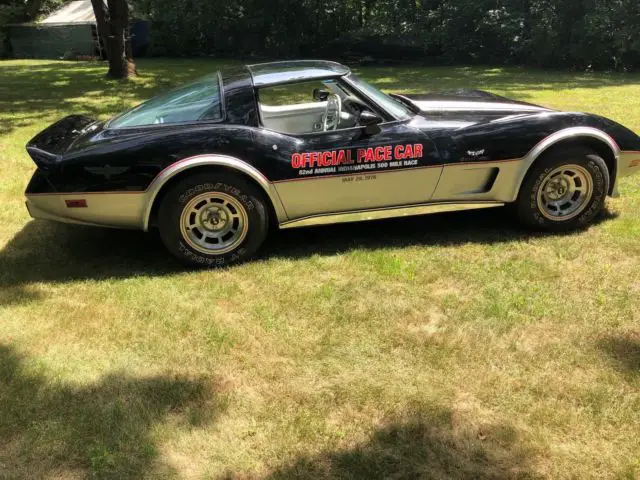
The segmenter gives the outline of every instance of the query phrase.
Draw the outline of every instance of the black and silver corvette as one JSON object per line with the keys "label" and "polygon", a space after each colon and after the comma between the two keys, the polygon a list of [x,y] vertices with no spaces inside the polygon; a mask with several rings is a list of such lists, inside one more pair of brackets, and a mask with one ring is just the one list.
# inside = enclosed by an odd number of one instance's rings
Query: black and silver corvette
{"label": "black and silver corvette", "polygon": [[479,91],[467,90],[425,95],[386,95],[357,77],[346,66],[326,61],[291,61],[228,68],[158,97],[103,123],[77,114],[60,120],[33,138],[26,147],[38,167],[26,190],[27,207],[32,217],[75,223],[146,230],[156,225],[167,248],[176,256],[195,265],[225,265],[247,258],[259,248],[272,224],[285,228],[463,209],[484,208],[512,204],[521,222],[539,229],[562,231],[586,226],[600,213],[607,195],[616,195],[619,178],[640,171],[640,136],[617,123],[595,115],[561,112]]}

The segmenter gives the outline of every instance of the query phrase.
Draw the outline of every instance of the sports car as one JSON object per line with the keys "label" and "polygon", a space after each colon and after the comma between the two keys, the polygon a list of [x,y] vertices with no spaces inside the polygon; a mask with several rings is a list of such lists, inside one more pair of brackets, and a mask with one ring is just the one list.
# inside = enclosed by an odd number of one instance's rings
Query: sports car
{"label": "sports car", "polygon": [[31,217],[82,224],[148,230],[156,227],[169,252],[192,265],[224,266],[246,259],[257,251],[272,225],[282,229],[312,225],[511,205],[519,221],[538,230],[565,231],[585,227],[600,214],[607,196],[616,196],[619,179],[640,171],[640,136],[617,123],[596,115],[558,111],[477,90],[462,90],[416,95],[385,94],[339,63],[307,60],[266,63],[225,68],[182,87],[160,95],[105,122],[79,115],[67,116],[35,136],[26,147],[37,168],[26,190],[26,204]]}

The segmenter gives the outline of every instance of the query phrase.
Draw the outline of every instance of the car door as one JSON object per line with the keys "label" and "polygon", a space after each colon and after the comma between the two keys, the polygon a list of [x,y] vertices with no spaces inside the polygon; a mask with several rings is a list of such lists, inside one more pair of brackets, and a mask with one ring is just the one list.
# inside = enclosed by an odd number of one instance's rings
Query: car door
{"label": "car door", "polygon": [[367,135],[363,126],[341,130],[294,135],[263,131],[260,137],[269,153],[264,169],[274,173],[273,183],[290,220],[317,215],[427,203],[431,198],[443,169],[435,145],[423,132],[412,126],[410,120],[380,124],[379,134]]}

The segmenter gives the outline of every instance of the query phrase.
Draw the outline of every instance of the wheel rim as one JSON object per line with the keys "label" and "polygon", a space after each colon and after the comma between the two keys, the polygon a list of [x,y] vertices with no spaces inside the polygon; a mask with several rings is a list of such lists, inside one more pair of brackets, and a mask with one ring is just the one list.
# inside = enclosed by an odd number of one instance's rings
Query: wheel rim
{"label": "wheel rim", "polygon": [[573,164],[559,167],[550,172],[541,183],[537,193],[537,205],[542,215],[553,221],[565,221],[578,215],[585,209],[593,194],[593,183],[591,175],[585,168]]}
{"label": "wheel rim", "polygon": [[245,209],[239,201],[233,197],[221,192],[207,192],[193,198],[183,209],[180,222],[182,237],[193,249],[206,254],[223,254],[233,250],[245,239],[248,229],[248,217]]}

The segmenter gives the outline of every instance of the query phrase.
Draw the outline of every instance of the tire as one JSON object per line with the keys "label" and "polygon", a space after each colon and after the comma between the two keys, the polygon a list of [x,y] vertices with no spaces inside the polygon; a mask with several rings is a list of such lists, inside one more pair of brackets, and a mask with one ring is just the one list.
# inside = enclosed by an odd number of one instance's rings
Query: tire
{"label": "tire", "polygon": [[268,212],[261,192],[250,183],[239,176],[227,173],[201,173],[189,176],[181,180],[168,191],[161,202],[158,217],[158,224],[161,238],[168,250],[180,260],[192,266],[219,267],[232,265],[247,259],[257,251],[267,235],[269,222]]}
{"label": "tire", "polygon": [[581,148],[572,148],[552,152],[538,159],[531,168],[521,186],[515,208],[519,220],[527,227],[538,230],[556,232],[569,231],[586,227],[599,215],[603,208],[609,189],[610,179],[608,169],[603,159],[590,150]]}

